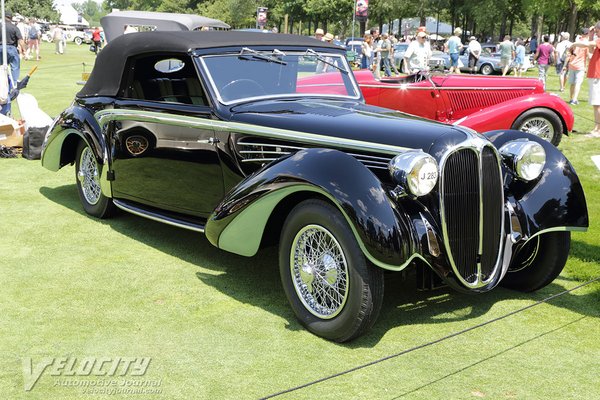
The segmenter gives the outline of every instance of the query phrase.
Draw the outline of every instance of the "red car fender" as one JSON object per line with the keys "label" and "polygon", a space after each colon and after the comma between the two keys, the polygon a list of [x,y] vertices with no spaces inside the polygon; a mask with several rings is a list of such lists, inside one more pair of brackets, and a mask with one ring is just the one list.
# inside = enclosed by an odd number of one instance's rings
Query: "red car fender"
{"label": "red car fender", "polygon": [[457,125],[468,127],[477,131],[482,132],[499,129],[506,129],[512,125],[520,115],[529,110],[535,108],[545,108],[557,114],[563,122],[563,133],[567,134],[573,129],[574,117],[572,110],[562,99],[557,96],[545,93],[540,93],[527,96],[491,106],[457,120],[450,120],[447,122]]}

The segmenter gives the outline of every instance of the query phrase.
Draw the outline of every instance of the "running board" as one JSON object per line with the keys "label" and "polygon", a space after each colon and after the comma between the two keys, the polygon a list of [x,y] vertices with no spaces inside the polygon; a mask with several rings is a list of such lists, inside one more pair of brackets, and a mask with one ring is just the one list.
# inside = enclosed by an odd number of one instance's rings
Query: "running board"
{"label": "running board", "polygon": [[113,199],[114,205],[120,209],[129,213],[152,220],[170,225],[189,230],[204,233],[205,227],[204,225],[198,224],[173,217],[164,215],[153,211],[148,210],[121,200]]}

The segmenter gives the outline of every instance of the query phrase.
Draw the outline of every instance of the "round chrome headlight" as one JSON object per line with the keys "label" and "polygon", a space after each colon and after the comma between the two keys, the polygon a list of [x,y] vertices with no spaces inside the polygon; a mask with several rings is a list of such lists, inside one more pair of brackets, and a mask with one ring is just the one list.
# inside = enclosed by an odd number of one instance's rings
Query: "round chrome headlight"
{"label": "round chrome headlight", "polygon": [[543,146],[536,142],[530,141],[526,139],[518,139],[505,144],[498,150],[509,166],[513,169],[518,177],[525,181],[531,181],[539,177],[545,167],[546,159],[546,154]]}
{"label": "round chrome headlight", "polygon": [[438,166],[436,160],[431,156],[421,151],[409,151],[396,156],[389,162],[389,170],[393,180],[403,189],[416,196],[423,196],[431,192],[438,180]]}

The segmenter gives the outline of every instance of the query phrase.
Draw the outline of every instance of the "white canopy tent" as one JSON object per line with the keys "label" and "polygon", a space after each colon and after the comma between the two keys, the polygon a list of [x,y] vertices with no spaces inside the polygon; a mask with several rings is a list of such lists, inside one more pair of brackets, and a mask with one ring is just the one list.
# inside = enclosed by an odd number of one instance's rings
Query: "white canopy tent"
{"label": "white canopy tent", "polygon": [[66,0],[55,0],[54,5],[56,10],[60,15],[60,21],[62,24],[69,25],[89,26],[89,22],[71,6],[72,1]]}

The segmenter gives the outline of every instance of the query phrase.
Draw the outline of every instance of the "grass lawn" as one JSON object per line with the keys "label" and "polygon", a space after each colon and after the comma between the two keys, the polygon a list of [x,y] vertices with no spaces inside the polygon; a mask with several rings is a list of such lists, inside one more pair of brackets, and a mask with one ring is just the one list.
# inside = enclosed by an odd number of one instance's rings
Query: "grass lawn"
{"label": "grass lawn", "polygon": [[[89,398],[81,382],[107,382],[110,377],[53,376],[46,370],[30,393],[24,390],[23,361],[31,357],[34,366],[46,357],[152,357],[145,376],[126,379],[154,382],[161,393],[136,398],[246,399],[270,395],[431,341],[503,315],[600,276],[600,173],[589,157],[600,153],[600,140],[582,136],[593,127],[585,83],[576,111],[576,133],[564,138],[560,146],[577,169],[587,195],[591,224],[590,232],[573,234],[571,256],[563,273],[554,283],[534,294],[523,294],[500,288],[475,297],[443,289],[432,292],[416,292],[413,282],[391,274],[386,282],[386,296],[382,313],[372,332],[347,345],[336,344],[317,338],[300,327],[289,307],[279,281],[275,249],[265,249],[253,258],[240,257],[216,249],[201,235],[123,213],[103,222],[86,216],[79,204],[72,166],[55,173],[43,169],[38,162],[21,159],[0,159],[0,273],[2,285],[0,308],[0,398],[7,399]],[[543,304],[425,348],[280,396],[286,399],[346,398],[379,399],[589,399],[600,398],[600,285],[599,281]],[[84,46],[69,45],[65,56],[54,55],[52,45],[44,44],[39,68],[26,91],[35,95],[43,109],[53,117],[72,102],[82,70],[81,62],[92,63],[95,56]],[[556,92],[558,78],[551,74],[548,88]],[[25,73],[35,62],[27,61],[22,68]]]}

